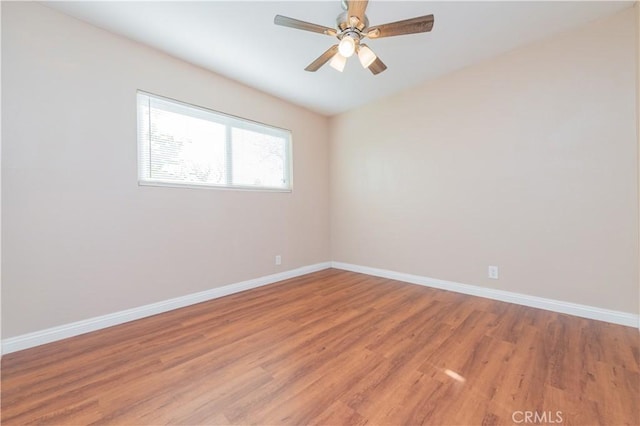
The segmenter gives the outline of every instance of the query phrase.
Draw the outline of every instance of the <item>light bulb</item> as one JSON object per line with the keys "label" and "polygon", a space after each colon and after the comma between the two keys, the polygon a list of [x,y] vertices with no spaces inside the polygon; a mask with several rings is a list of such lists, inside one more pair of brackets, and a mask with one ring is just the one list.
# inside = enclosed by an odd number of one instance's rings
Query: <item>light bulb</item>
{"label": "light bulb", "polygon": [[341,40],[338,48],[341,55],[346,58],[352,56],[355,51],[356,47],[356,41],[350,36],[344,36]]}
{"label": "light bulb", "polygon": [[365,68],[367,68],[375,61],[377,57],[373,51],[365,44],[361,44],[358,53],[358,57],[362,66]]}
{"label": "light bulb", "polygon": [[336,53],[331,60],[329,65],[333,68],[342,73],[344,69],[346,64],[347,58],[346,58],[339,53]]}

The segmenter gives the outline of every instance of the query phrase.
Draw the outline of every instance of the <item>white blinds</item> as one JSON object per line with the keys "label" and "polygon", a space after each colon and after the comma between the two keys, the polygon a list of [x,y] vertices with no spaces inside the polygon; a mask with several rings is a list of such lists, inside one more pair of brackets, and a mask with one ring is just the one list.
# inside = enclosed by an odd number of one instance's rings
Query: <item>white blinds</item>
{"label": "white blinds", "polygon": [[287,190],[291,189],[291,157],[290,153],[291,135],[289,131],[257,123],[138,91],[137,100],[138,119],[139,183],[175,185]]}

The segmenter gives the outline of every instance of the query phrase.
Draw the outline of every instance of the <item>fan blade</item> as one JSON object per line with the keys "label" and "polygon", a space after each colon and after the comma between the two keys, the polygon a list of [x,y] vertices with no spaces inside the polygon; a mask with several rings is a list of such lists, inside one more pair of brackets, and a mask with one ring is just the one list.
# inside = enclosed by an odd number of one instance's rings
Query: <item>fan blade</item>
{"label": "fan blade", "polygon": [[395,22],[372,27],[368,29],[367,36],[371,38],[378,38],[425,32],[428,32],[432,30],[434,22],[434,15],[427,15]]}
{"label": "fan blade", "polygon": [[314,72],[316,71],[333,57],[338,51],[338,44],[332,46],[320,56],[305,68],[306,71]]}
{"label": "fan blade", "polygon": [[357,17],[362,26],[366,25],[365,22],[365,11],[369,0],[348,0],[348,18]]}
{"label": "fan blade", "polygon": [[386,70],[387,66],[379,59],[381,58],[376,58],[376,60],[367,68],[375,75],[376,75]]}
{"label": "fan blade", "polygon": [[335,29],[311,23],[280,15],[276,15],[274,19],[274,24],[296,29],[314,32],[332,36],[335,36],[337,33]]}

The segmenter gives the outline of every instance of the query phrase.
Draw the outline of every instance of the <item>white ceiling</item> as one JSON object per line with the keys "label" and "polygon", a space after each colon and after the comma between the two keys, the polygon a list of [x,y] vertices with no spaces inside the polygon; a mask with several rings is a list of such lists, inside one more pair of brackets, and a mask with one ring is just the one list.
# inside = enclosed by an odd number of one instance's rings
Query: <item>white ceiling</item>
{"label": "white ceiling", "polygon": [[342,11],[340,0],[322,1],[215,1],[177,2],[157,1],[133,2],[46,2],[48,6],[113,32],[154,47],[171,55],[323,114],[330,115],[342,112],[534,41],[592,21],[632,6],[633,1],[528,2],[522,1],[504,2],[370,1],[367,12],[371,26],[433,13],[435,17],[434,30],[430,33],[369,40],[368,44],[389,67],[386,71],[376,76],[361,67],[356,57],[351,57],[343,74],[326,65],[314,73],[303,71],[306,66],[335,42],[333,37],[273,25],[273,17],[279,14],[330,27],[334,26],[336,16]]}

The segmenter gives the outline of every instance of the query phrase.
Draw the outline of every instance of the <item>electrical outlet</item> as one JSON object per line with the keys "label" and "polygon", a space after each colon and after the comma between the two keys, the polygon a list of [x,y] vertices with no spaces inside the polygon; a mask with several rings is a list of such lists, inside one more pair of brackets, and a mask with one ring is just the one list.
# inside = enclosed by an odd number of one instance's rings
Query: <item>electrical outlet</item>
{"label": "electrical outlet", "polygon": [[488,266],[488,278],[493,279],[498,279],[499,277],[499,273],[498,266]]}
{"label": "electrical outlet", "polygon": [[282,261],[281,255],[276,255],[275,258],[275,265],[281,265]]}

